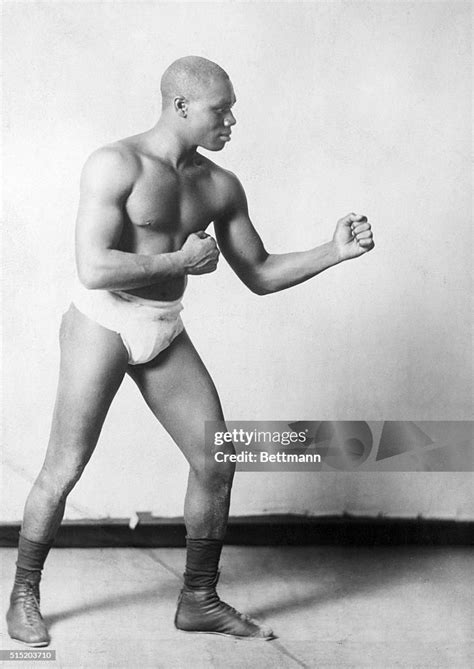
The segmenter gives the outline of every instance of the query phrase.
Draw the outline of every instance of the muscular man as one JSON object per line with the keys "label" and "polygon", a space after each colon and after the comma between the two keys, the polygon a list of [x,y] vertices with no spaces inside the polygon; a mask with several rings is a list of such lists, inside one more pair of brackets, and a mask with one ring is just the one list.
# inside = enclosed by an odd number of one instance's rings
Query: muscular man
{"label": "muscular man", "polygon": [[101,148],[90,156],[83,170],[76,239],[79,286],[74,301],[62,321],[60,334],[61,356],[59,382],[50,440],[44,463],[27,501],[19,542],[17,569],[7,620],[11,637],[33,646],[48,645],[49,636],[39,609],[39,583],[43,564],[63,516],[66,499],[91,456],[111,402],[127,372],[135,382],[148,405],[182,451],[190,466],[184,513],[187,536],[186,571],[175,619],[177,629],[263,639],[272,639],[272,632],[221,601],[216,592],[218,564],[227,522],[234,463],[215,463],[205,455],[204,421],[223,420],[220,402],[211,378],[184,329],[179,313],[188,275],[208,274],[216,269],[219,253],[215,240],[204,231],[213,222],[219,248],[242,282],[260,296],[298,284],[345,260],[360,256],[374,247],[371,228],[365,217],[351,213],[338,221],[332,241],[302,253],[268,254],[249,218],[244,190],[236,177],[199,153],[198,146],[215,152],[223,149],[236,122],[232,109],[236,99],[229,77],[218,65],[200,57],[184,57],[171,64],[161,79],[162,113],[153,129]]}

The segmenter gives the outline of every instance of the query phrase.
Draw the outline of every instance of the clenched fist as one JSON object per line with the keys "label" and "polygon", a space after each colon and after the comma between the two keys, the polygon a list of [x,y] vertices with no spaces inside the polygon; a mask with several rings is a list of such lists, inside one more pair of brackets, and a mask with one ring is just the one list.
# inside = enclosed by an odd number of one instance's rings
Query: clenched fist
{"label": "clenched fist", "polygon": [[197,233],[193,233],[188,236],[180,251],[183,255],[185,270],[187,274],[198,275],[214,272],[216,268],[219,256],[219,252],[215,240],[203,231],[198,231]]}
{"label": "clenched fist", "polygon": [[351,213],[337,221],[336,229],[333,238],[338,254],[340,261],[358,257],[374,248],[373,233],[366,217],[362,215],[358,215]]}

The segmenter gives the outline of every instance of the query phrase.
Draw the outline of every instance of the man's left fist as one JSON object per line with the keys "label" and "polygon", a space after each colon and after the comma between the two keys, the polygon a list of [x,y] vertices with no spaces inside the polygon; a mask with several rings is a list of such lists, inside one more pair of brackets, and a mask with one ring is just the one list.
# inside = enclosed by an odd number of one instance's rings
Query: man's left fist
{"label": "man's left fist", "polygon": [[373,234],[369,223],[366,216],[350,213],[338,221],[336,227],[333,239],[340,261],[358,257],[374,248]]}

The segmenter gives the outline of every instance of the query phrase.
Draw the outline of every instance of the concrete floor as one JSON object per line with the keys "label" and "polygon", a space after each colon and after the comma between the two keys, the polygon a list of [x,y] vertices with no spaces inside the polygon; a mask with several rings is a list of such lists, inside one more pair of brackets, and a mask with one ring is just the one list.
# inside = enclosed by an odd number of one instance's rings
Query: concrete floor
{"label": "concrete floor", "polygon": [[[326,667],[428,667],[465,668],[474,666],[474,654],[471,646],[474,611],[472,553],[468,548],[401,548],[321,547],[224,547],[219,592],[222,598],[237,608],[269,623],[280,638],[272,642],[242,641],[211,635],[192,635],[176,631],[173,626],[174,610],[184,564],[184,549],[54,549],[49,556],[42,586],[42,609],[53,639],[49,649],[56,649],[57,661],[40,665],[36,662],[5,662],[4,666],[72,668],[126,667],[132,669],[162,668],[199,669]],[[2,601],[6,610],[17,550],[0,548]],[[2,613],[1,649],[26,649],[9,639]]]}

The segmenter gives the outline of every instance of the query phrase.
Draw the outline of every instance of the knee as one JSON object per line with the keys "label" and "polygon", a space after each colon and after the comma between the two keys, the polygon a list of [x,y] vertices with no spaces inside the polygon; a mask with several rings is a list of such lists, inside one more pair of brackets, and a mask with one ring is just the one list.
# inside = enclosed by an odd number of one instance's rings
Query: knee
{"label": "knee", "polygon": [[80,478],[84,469],[85,463],[73,460],[66,463],[64,462],[55,466],[44,466],[39,475],[36,484],[39,488],[49,496],[59,499],[65,499]]}
{"label": "knee", "polygon": [[216,488],[227,487],[231,485],[234,475],[236,466],[234,458],[235,452],[232,446],[218,453],[206,453],[204,457],[200,457],[191,463],[191,469],[197,478],[201,480],[208,488]]}

